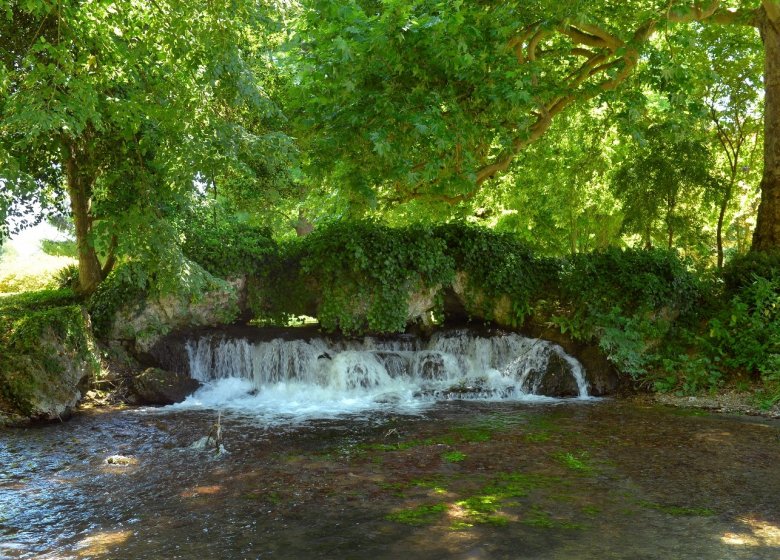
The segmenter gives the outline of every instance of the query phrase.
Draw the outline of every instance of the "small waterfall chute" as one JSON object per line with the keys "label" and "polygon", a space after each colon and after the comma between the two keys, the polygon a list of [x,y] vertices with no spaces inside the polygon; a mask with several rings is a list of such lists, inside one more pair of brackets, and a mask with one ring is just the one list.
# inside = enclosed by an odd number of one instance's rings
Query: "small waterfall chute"
{"label": "small waterfall chute", "polygon": [[588,397],[588,384],[581,364],[559,346],[547,341],[501,332],[486,337],[466,330],[437,332],[428,340],[406,335],[395,338],[366,338],[362,340],[333,340],[315,337],[310,339],[257,341],[218,334],[207,335],[185,342],[191,376],[206,385],[179,406],[231,407],[256,410],[277,409],[294,414],[302,411],[330,413],[351,412],[389,403],[419,406],[442,399],[537,400],[556,391],[566,396],[584,398]]}

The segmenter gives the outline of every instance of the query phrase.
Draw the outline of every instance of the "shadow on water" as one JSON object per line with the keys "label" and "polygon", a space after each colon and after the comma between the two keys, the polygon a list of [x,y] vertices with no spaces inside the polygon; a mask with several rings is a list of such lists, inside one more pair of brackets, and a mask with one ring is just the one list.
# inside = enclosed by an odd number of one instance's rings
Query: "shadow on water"
{"label": "shadow on water", "polygon": [[384,413],[269,428],[246,416],[222,416],[225,453],[191,446],[209,432],[216,415],[201,411],[111,411],[81,415],[69,423],[3,433],[0,442],[0,557],[7,558],[568,558],[695,558],[774,559],[780,556],[780,422],[727,416],[681,414],[676,410],[604,401],[554,404],[446,402],[415,416]]}

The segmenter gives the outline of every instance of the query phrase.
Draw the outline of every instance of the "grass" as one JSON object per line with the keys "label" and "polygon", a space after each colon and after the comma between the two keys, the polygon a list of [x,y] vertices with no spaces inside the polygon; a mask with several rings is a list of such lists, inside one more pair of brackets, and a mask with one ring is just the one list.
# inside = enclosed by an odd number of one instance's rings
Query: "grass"
{"label": "grass", "polygon": [[14,293],[40,290],[52,287],[55,274],[64,267],[76,263],[75,259],[65,256],[52,256],[41,253],[31,257],[21,258],[10,252],[0,257],[0,294]]}
{"label": "grass", "polygon": [[566,467],[582,474],[590,474],[594,471],[594,467],[590,463],[590,457],[587,451],[581,451],[576,453],[568,452],[562,452],[556,453],[552,456]]}

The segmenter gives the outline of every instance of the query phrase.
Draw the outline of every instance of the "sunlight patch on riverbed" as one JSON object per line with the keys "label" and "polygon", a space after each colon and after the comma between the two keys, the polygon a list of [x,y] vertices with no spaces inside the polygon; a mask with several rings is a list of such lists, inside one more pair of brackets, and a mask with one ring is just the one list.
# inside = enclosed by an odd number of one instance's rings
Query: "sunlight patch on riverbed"
{"label": "sunlight patch on riverbed", "polygon": [[100,531],[81,540],[76,547],[80,558],[86,558],[95,556],[108,554],[111,548],[125,543],[134,533],[130,530],[122,530],[118,531]]}
{"label": "sunlight patch on riverbed", "polygon": [[780,546],[780,527],[764,521],[750,518],[743,518],[739,521],[744,524],[749,531],[739,533],[727,532],[720,538],[724,543],[736,546],[767,547],[775,547]]}

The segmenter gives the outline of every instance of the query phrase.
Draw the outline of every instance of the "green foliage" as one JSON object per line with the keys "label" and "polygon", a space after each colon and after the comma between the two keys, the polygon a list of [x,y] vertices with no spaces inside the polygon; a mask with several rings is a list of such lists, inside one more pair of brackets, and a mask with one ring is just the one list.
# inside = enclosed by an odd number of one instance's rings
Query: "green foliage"
{"label": "green foliage", "polygon": [[464,461],[466,459],[467,455],[459,451],[453,451],[442,454],[442,459],[446,462],[455,463]]}
{"label": "green foliage", "polygon": [[315,279],[321,291],[322,300],[318,312],[318,317],[323,328],[327,330],[339,329],[346,334],[366,332],[401,332],[406,328],[409,298],[412,293],[438,289],[453,279],[453,260],[446,254],[444,241],[436,238],[431,228],[418,226],[401,229],[393,229],[372,221],[336,222],[319,227],[306,238],[301,258],[301,275]]}
{"label": "green foliage", "polygon": [[772,280],[780,278],[780,251],[772,252],[750,252],[744,255],[739,255],[729,261],[724,268],[722,274],[727,293],[732,295],[737,293],[742,289],[753,284],[757,277]]}
{"label": "green foliage", "polygon": [[[0,16],[0,185],[0,229],[4,229],[7,214],[34,223],[54,213],[67,213],[67,194],[71,199],[82,249],[82,290],[91,292],[99,279],[99,264],[93,252],[115,246],[120,256],[134,258],[159,241],[160,229],[188,204],[197,183],[216,189],[216,184],[239,200],[260,199],[290,186],[295,150],[291,139],[279,130],[284,119],[269,93],[276,66],[265,57],[280,19],[276,4],[251,1],[155,2],[155,8],[133,3],[89,3],[65,0],[54,9],[44,0],[12,1]],[[163,236],[162,243],[176,246],[178,239]]]}
{"label": "green foliage", "polygon": [[77,247],[74,241],[60,241],[45,239],[41,241],[41,248],[45,254],[53,256],[61,256],[75,258],[79,257]]}
{"label": "green foliage", "polygon": [[20,317],[28,312],[43,311],[53,308],[72,305],[76,303],[76,297],[72,290],[64,289],[56,290],[45,290],[0,297],[0,320],[5,321]]}
{"label": "green foliage", "polygon": [[655,358],[652,351],[670,332],[675,320],[694,309],[702,294],[701,282],[686,262],[671,251],[657,250],[608,250],[578,255],[569,260],[563,271],[561,285],[564,313],[552,317],[562,330],[579,339],[595,338],[614,364],[622,371],[637,378],[643,376]]}
{"label": "green foliage", "polygon": [[780,382],[780,276],[770,278],[758,277],[732,297],[728,306],[720,315],[710,320],[709,327],[712,344],[717,348],[723,362],[727,367],[760,374],[767,381]]}
{"label": "green foliage", "polygon": [[623,226],[626,233],[635,234],[641,238],[645,247],[664,246],[671,250],[674,246],[675,236],[685,235],[689,237],[700,232],[704,195],[706,189],[715,190],[716,182],[710,172],[712,161],[703,140],[697,138],[694,126],[681,127],[674,124],[664,124],[649,128],[643,135],[643,142],[634,146],[632,152],[615,173],[612,186],[618,199],[622,201],[624,216]]}
{"label": "green foliage", "polygon": [[69,288],[74,290],[78,285],[78,276],[79,272],[77,264],[72,264],[58,270],[54,275],[53,280],[54,286],[59,289]]}
{"label": "green foliage", "polygon": [[187,222],[185,232],[186,239],[182,245],[182,251],[187,258],[199,264],[211,274],[224,278],[258,274],[264,263],[276,253],[276,246],[271,237],[271,233],[268,229],[251,225],[232,218],[218,217],[211,219],[206,215],[194,215]]}
{"label": "green foliage", "polygon": [[151,281],[145,268],[139,262],[131,262],[117,266],[101,284],[98,289],[89,299],[88,307],[92,320],[94,331],[98,337],[108,335],[112,326],[117,311],[124,306],[133,306],[143,301],[151,286]]}
{"label": "green foliage", "polygon": [[387,515],[385,519],[403,524],[416,526],[432,524],[439,520],[447,509],[447,504],[435,504],[431,505],[423,505],[398,511]]}
{"label": "green foliage", "polygon": [[591,463],[591,459],[587,451],[581,451],[576,453],[568,452],[560,452],[555,454],[554,458],[567,468],[583,474],[591,474],[594,472],[594,468]]}
{"label": "green foliage", "polygon": [[507,319],[510,325],[519,326],[530,312],[535,300],[545,297],[545,293],[557,284],[558,274],[558,264],[555,260],[536,257],[524,242],[519,240],[518,236],[507,232],[496,232],[485,228],[472,226],[464,223],[452,223],[437,227],[434,234],[446,243],[447,252],[455,262],[455,270],[465,272],[467,284],[466,289],[469,311],[488,320],[493,320],[496,307],[502,297],[508,297],[511,303]]}
{"label": "green foliage", "polygon": [[315,278],[302,273],[301,263],[304,253],[305,239],[293,238],[279,243],[277,252],[267,259],[257,276],[248,276],[247,297],[249,306],[255,317],[261,322],[279,325],[289,325],[301,316],[317,316],[319,286]]}
{"label": "green foliage", "polygon": [[661,367],[654,377],[654,385],[657,390],[690,393],[715,389],[723,385],[732,374],[760,379],[763,383],[763,403],[767,406],[780,399],[780,343],[780,278],[777,274],[777,259],[772,255],[756,254],[737,259],[724,270],[725,293],[713,291],[708,302],[695,316],[695,321],[681,322],[660,358]]}

